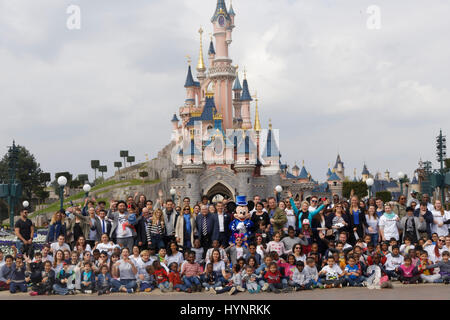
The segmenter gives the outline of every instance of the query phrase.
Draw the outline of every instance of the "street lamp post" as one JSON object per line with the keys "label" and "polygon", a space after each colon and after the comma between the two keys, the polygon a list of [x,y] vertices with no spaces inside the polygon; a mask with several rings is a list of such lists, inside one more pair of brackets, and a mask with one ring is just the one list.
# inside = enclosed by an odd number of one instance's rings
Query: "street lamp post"
{"label": "street lamp post", "polygon": [[374,179],[373,178],[370,178],[366,179],[366,184],[368,187],[368,195],[370,199],[371,196],[371,187],[372,187],[374,183]]}
{"label": "street lamp post", "polygon": [[63,209],[64,193],[64,188],[67,183],[67,178],[64,176],[60,176],[57,181],[57,182],[60,187],[60,191],[59,189],[60,195],[59,193],[60,199],[60,207],[61,211]]}
{"label": "street lamp post", "polygon": [[175,201],[176,189],[172,187],[169,192],[170,192],[171,197],[173,202]]}
{"label": "street lamp post", "polygon": [[404,173],[400,171],[397,175],[398,175],[400,186],[401,191],[401,195],[403,195],[403,185],[404,179],[406,175]]}
{"label": "street lamp post", "polygon": [[83,191],[85,192],[86,199],[89,195],[89,193],[91,189],[91,186],[89,184],[85,184],[83,187]]}
{"label": "street lamp post", "polygon": [[280,194],[282,191],[283,190],[281,186],[279,185],[278,184],[275,188],[277,200],[277,204],[280,200]]}

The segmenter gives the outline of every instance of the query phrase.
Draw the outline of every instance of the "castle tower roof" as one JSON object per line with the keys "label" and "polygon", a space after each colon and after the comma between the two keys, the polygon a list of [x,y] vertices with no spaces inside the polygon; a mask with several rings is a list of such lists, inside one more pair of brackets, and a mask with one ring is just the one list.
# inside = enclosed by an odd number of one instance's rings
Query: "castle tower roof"
{"label": "castle tower roof", "polygon": [[344,169],[344,164],[341,159],[340,154],[339,153],[337,156],[336,162],[334,168],[335,169],[337,169],[339,164],[341,164]]}
{"label": "castle tower roof", "polygon": [[228,12],[230,16],[234,16],[236,15],[233,9],[232,3],[231,0],[230,1],[230,6]]}
{"label": "castle tower roof", "polygon": [[254,129],[255,131],[260,132],[261,130],[261,126],[259,117],[258,106],[258,99],[255,93],[255,120]]}
{"label": "castle tower roof", "polygon": [[300,179],[309,179],[309,177],[308,173],[303,165],[302,168],[298,177]]}
{"label": "castle tower roof", "polygon": [[248,85],[248,84],[246,77],[243,81],[243,90],[242,95],[240,100],[243,101],[251,101],[253,100],[250,95]]}
{"label": "castle tower roof", "polygon": [[334,171],[333,169],[331,176],[330,176],[327,181],[339,181],[341,180]]}
{"label": "castle tower roof", "polygon": [[234,83],[233,88],[232,90],[237,91],[242,91],[242,88],[240,83],[239,76],[238,72],[236,72],[236,78]]}
{"label": "castle tower roof", "polygon": [[272,127],[271,123],[269,123],[269,127],[266,144],[265,145],[262,154],[263,157],[271,157],[280,156],[280,152],[273,133],[272,131]]}
{"label": "castle tower roof", "polygon": [[363,169],[362,172],[363,175],[370,175],[370,173],[367,168],[366,164],[364,163]]}
{"label": "castle tower roof", "polygon": [[189,64],[185,85],[184,86],[185,88],[190,87],[194,87],[196,86],[196,82],[195,84],[192,74],[191,67]]}
{"label": "castle tower roof", "polygon": [[216,53],[214,48],[214,44],[212,38],[211,39],[208,52],[209,55],[215,55]]}
{"label": "castle tower roof", "polygon": [[230,20],[230,17],[226,7],[225,1],[223,0],[217,0],[217,4],[216,9],[212,18],[211,21],[212,22],[216,21],[221,14],[228,20]]}
{"label": "castle tower roof", "polygon": [[171,121],[172,122],[178,122],[179,120],[177,117],[176,113],[175,112]]}

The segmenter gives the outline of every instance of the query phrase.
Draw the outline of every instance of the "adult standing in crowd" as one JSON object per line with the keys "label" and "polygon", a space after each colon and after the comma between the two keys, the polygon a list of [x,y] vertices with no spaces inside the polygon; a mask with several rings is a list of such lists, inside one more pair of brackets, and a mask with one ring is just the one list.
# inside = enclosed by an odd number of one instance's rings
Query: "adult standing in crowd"
{"label": "adult standing in crowd", "polygon": [[129,222],[129,215],[127,211],[126,212],[127,204],[123,201],[118,201],[117,206],[118,212],[112,212],[108,213],[108,218],[112,220],[113,224],[111,230],[110,238],[113,238],[117,239],[117,243],[123,248],[124,247],[129,249],[129,252],[131,252],[134,242],[133,238],[136,234],[134,225],[138,222],[134,221],[134,224]]}
{"label": "adult standing in crowd", "polygon": [[186,249],[190,249],[194,242],[194,235],[197,231],[195,219],[189,205],[185,205],[182,210],[183,212],[181,216],[177,219],[177,223],[175,228],[175,232],[176,242],[179,246],[183,247]]}
{"label": "adult standing in crowd", "polygon": [[232,220],[231,215],[224,211],[224,205],[221,201],[216,204],[216,208],[217,212],[214,214],[218,217],[217,218],[219,226],[219,242],[221,247],[225,248],[229,245],[228,244],[231,233],[229,226]]}
{"label": "adult standing in crowd", "polygon": [[174,204],[172,200],[168,199],[165,204],[165,208],[163,210],[163,216],[165,225],[165,229],[166,233],[164,238],[164,242],[167,243],[177,240],[175,238],[175,226],[177,217],[177,213],[174,209]]}
{"label": "adult standing in crowd", "polygon": [[273,229],[273,234],[274,234],[280,231],[282,232],[282,230],[287,221],[287,217],[285,211],[279,207],[277,205],[276,199],[273,197],[269,197],[268,200],[269,211],[270,223]]}
{"label": "adult standing in crowd", "polygon": [[205,253],[211,246],[213,240],[219,240],[219,224],[217,219],[217,215],[210,214],[208,210],[208,206],[202,204],[200,208],[200,214],[197,216],[196,221],[197,229],[200,241]]}
{"label": "adult standing in crowd", "polygon": [[412,243],[416,243],[420,237],[420,232],[426,231],[426,225],[425,221],[423,217],[418,217],[414,216],[414,209],[411,207],[406,207],[406,215],[400,221],[399,228],[402,233],[403,237],[403,241],[408,237]]}
{"label": "adult standing in crowd", "polygon": [[33,242],[34,230],[34,226],[32,222],[28,217],[28,209],[23,209],[20,213],[20,217],[16,223],[15,222],[14,228],[15,234],[19,241],[19,245],[17,246],[22,253],[27,255],[28,257],[33,258],[34,254]]}
{"label": "adult standing in crowd", "polygon": [[66,236],[66,225],[63,214],[66,210],[62,209],[59,211],[55,212],[53,216],[52,216],[47,235],[47,243],[51,243],[56,242],[60,234],[61,235]]}

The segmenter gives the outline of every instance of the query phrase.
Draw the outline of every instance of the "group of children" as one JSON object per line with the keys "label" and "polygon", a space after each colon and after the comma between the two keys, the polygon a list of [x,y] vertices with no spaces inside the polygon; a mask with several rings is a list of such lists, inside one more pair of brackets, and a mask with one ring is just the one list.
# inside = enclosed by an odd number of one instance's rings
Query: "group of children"
{"label": "group of children", "polygon": [[[231,295],[246,291],[252,294],[266,291],[275,293],[347,286],[365,286],[372,288],[397,281],[407,284],[423,282],[441,282],[448,284],[450,280],[450,266],[448,249],[439,251],[430,260],[428,251],[418,246],[414,247],[407,239],[400,247],[394,238],[390,242],[375,246],[370,243],[359,242],[353,247],[345,243],[330,241],[328,249],[322,257],[312,247],[308,254],[303,253],[302,245],[297,244],[287,251],[284,245],[289,236],[282,239],[279,233],[274,236],[273,243],[260,247],[255,243],[246,244],[241,238],[225,250],[215,241],[212,247],[204,256],[198,245],[182,253],[174,241],[167,249],[161,248],[158,253],[151,250],[144,250],[140,252],[137,246],[130,255],[127,248],[117,249],[110,253],[104,251],[91,254],[87,251],[81,253],[73,251],[69,254],[56,252],[55,257],[48,255],[44,258],[41,252],[36,253],[33,260],[26,256],[18,254],[14,257],[10,255],[4,257],[0,252],[0,289],[8,290],[12,293],[30,291],[30,295],[44,295],[53,294],[66,295],[80,293],[90,294],[95,292],[99,295],[122,291],[130,293],[137,292],[150,292],[158,288],[162,293],[174,291],[187,293],[204,291],[213,294],[227,293]],[[449,237],[437,240],[445,242]]]}

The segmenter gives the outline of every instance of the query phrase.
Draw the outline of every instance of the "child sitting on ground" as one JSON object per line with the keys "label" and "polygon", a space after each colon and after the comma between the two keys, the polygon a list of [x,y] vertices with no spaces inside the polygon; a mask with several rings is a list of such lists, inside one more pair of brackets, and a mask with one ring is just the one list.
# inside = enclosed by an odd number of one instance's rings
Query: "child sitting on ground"
{"label": "child sitting on ground", "polygon": [[219,286],[220,284],[217,273],[213,270],[213,264],[209,262],[206,266],[205,271],[200,277],[200,282],[201,280],[202,285],[205,289],[205,291],[209,291],[209,292],[214,294],[215,292],[215,287]]}
{"label": "child sitting on ground", "polygon": [[304,271],[304,262],[302,261],[297,261],[296,264],[296,268],[293,273],[289,282],[289,285],[294,288],[295,291],[310,289],[312,284],[311,282],[307,281],[305,272]]}
{"label": "child sitting on ground", "polygon": [[264,277],[269,285],[269,291],[272,292],[276,293],[287,292],[287,285],[286,287],[282,285],[281,278],[281,274],[275,262],[271,262],[269,266],[268,270],[265,274]]}
{"label": "child sitting on ground", "polygon": [[99,296],[103,294],[109,294],[111,289],[111,282],[112,278],[109,272],[109,270],[106,264],[103,264],[100,268],[100,272],[98,276],[97,275],[96,289],[98,293]]}
{"label": "child sitting on ground", "polygon": [[245,269],[246,273],[242,276],[242,279],[248,292],[252,294],[255,293],[259,293],[262,287],[258,284],[257,280],[257,276],[254,272],[254,268],[248,265]]}
{"label": "child sitting on ground", "polygon": [[362,279],[360,271],[356,263],[354,256],[350,256],[348,259],[348,263],[345,268],[344,271],[345,278],[346,282],[347,285],[353,287],[362,287]]}
{"label": "child sitting on ground", "polygon": [[83,293],[90,294],[93,292],[95,285],[95,277],[94,272],[92,269],[92,264],[90,263],[85,263],[83,272],[81,274],[81,279],[80,283],[81,287],[81,292]]}
{"label": "child sitting on ground", "polygon": [[444,251],[442,254],[442,261],[439,261],[432,265],[428,265],[427,264],[426,269],[439,268],[440,279],[435,280],[435,282],[442,282],[445,284],[449,284],[450,280],[450,261],[449,259],[450,255],[449,251]]}
{"label": "child sitting on ground", "polygon": [[330,288],[334,287],[335,288],[342,287],[342,278],[344,274],[340,268],[335,262],[335,258],[333,257],[328,257],[327,261],[327,265],[324,266],[319,273],[319,277],[321,276],[325,278],[323,281],[325,288]]}
{"label": "child sitting on ground", "polygon": [[161,265],[160,261],[158,260],[157,260],[153,262],[154,274],[155,279],[157,284],[162,293],[168,292],[171,292],[173,289],[173,284],[169,282],[168,275],[166,271]]}
{"label": "child sitting on ground", "polygon": [[61,295],[74,294],[74,291],[68,289],[68,284],[74,273],[74,271],[69,271],[69,266],[65,261],[63,264],[63,269],[62,269],[56,274],[56,278],[55,283],[53,286],[55,293]]}
{"label": "child sitting on ground", "polygon": [[180,274],[178,270],[178,265],[176,262],[172,262],[169,266],[170,271],[169,276],[169,281],[177,292],[183,291],[184,292],[191,292],[191,289],[186,286],[183,282],[181,278]]}
{"label": "child sitting on ground", "polygon": [[416,284],[418,281],[420,277],[419,272],[417,267],[412,264],[412,262],[411,258],[407,255],[404,259],[404,261],[402,265],[398,268],[399,277],[399,281],[400,281],[404,284]]}
{"label": "child sitting on ground", "polygon": [[148,265],[143,269],[141,274],[139,274],[140,282],[140,291],[143,292],[150,292],[157,287],[156,279],[155,278],[154,273],[155,269],[154,269],[153,265]]}
{"label": "child sitting on ground", "polygon": [[181,271],[181,276],[186,286],[194,292],[201,292],[202,288],[199,278],[201,274],[201,268],[199,264],[195,262],[195,252],[190,251],[188,255],[187,263],[183,264]]}
{"label": "child sitting on ground", "polygon": [[306,283],[305,286],[310,286],[311,288],[322,287],[324,286],[318,281],[319,275],[318,277],[318,272],[314,258],[310,257],[309,256],[306,260],[306,265],[303,270],[303,271],[305,275],[305,279]]}
{"label": "child sitting on ground", "polygon": [[52,293],[55,276],[55,272],[52,269],[52,264],[50,261],[46,261],[45,263],[44,261],[44,268],[41,273],[40,280],[41,281],[35,282],[33,281],[32,291],[30,293],[31,296],[42,295],[48,295]]}
{"label": "child sitting on ground", "polygon": [[13,271],[11,272],[9,280],[11,281],[10,284],[10,293],[16,293],[18,289],[22,292],[27,292],[27,283],[31,281],[29,277],[27,273],[26,275],[26,268],[24,264],[23,257],[19,256],[17,256],[15,260],[15,264],[13,267]]}

